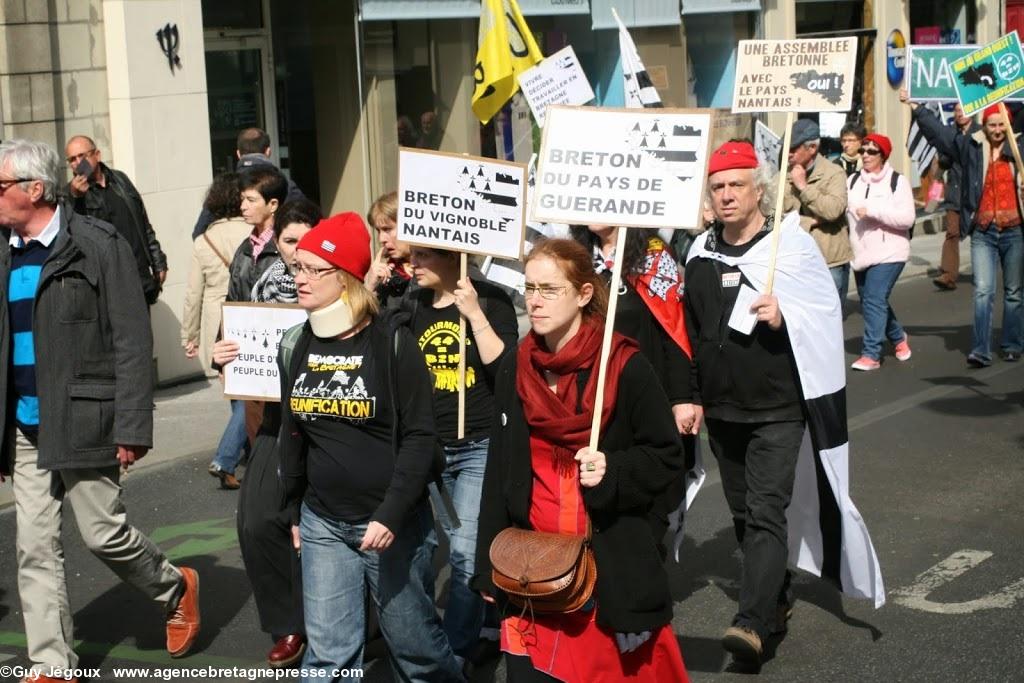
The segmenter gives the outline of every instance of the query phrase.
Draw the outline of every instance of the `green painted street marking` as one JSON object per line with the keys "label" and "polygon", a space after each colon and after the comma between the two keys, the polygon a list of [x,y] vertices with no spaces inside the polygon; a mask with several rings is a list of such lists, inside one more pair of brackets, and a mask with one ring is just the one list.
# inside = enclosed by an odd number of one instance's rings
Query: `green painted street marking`
{"label": "green painted street marking", "polygon": [[[168,559],[172,561],[193,556],[215,554],[238,546],[237,531],[232,517],[223,519],[205,520],[157,528],[149,536],[150,540],[162,547]],[[169,548],[163,548],[165,542],[185,536],[183,541]],[[228,522],[232,524],[228,527],[220,526]]]}
{"label": "green painted street marking", "polygon": [[[109,667],[108,660],[121,660],[160,665],[175,668],[216,667],[226,668],[235,667],[251,667],[255,665],[252,661],[212,655],[198,654],[179,659],[172,658],[166,651],[152,650],[141,650],[130,646],[80,641],[75,641],[74,648],[79,655],[95,655],[104,656],[104,669]],[[25,635],[17,632],[0,631],[0,645],[22,648],[27,646]]]}

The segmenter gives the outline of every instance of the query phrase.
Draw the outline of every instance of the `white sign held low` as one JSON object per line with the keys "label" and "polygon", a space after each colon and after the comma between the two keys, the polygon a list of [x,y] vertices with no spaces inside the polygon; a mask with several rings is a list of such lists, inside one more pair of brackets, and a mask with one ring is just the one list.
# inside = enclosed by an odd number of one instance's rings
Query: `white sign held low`
{"label": "white sign held low", "polygon": [[555,53],[534,67],[518,75],[517,79],[539,127],[544,128],[545,113],[548,106],[559,104],[564,105],[583,105],[593,100],[595,95],[572,46],[570,45]]}
{"label": "white sign held low", "polygon": [[548,109],[532,200],[532,220],[539,222],[661,228],[700,228],[713,113],[708,110],[644,109],[622,109],[554,106]]}
{"label": "white sign held low", "polygon": [[857,39],[853,37],[835,38],[780,40],[744,40],[739,42],[732,112],[737,113],[847,111],[851,108],[857,55]]}
{"label": "white sign held low", "polygon": [[399,148],[398,239],[409,244],[515,259],[521,256],[525,217],[526,165],[470,156]]}
{"label": "white sign held low", "polygon": [[240,347],[237,359],[224,367],[224,396],[234,399],[280,401],[280,382],[277,364],[278,347],[282,336],[286,330],[307,320],[307,312],[296,305],[225,302],[222,307],[222,330],[224,339],[238,342]]}

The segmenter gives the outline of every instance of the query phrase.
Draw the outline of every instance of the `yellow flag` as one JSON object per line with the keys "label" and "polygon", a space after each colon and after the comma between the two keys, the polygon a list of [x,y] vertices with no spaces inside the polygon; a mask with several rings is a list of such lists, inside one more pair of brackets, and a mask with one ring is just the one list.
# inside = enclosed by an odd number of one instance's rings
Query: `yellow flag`
{"label": "yellow flag", "polygon": [[472,109],[482,123],[487,123],[494,116],[519,88],[515,75],[539,63],[543,57],[521,13],[516,0],[482,0],[478,42],[478,50],[474,72],[475,88],[472,100]]}

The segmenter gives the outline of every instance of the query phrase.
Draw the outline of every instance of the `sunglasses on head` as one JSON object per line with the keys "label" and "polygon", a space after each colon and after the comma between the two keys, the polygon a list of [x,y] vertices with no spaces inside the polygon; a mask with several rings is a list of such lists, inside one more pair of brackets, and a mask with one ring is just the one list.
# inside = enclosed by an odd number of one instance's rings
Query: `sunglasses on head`
{"label": "sunglasses on head", "polygon": [[868,148],[862,147],[858,149],[858,154],[866,154],[872,156],[881,155],[881,150],[874,148]]}

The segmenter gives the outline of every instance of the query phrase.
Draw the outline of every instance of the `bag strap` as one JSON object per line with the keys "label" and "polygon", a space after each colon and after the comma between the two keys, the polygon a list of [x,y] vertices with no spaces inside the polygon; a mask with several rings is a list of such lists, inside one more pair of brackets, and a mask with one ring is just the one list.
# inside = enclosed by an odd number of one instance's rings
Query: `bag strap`
{"label": "bag strap", "polygon": [[299,324],[288,329],[283,335],[279,344],[279,349],[278,353],[283,369],[283,374],[285,381],[285,385],[289,385],[291,379],[288,374],[291,368],[291,361],[296,346],[306,324]]}
{"label": "bag strap", "polygon": [[897,171],[893,170],[891,174],[890,185],[891,191],[894,195],[898,184],[898,180],[900,175]]}
{"label": "bag strap", "polygon": [[230,263],[224,256],[217,248],[209,237],[208,233],[204,231],[203,237],[208,245],[227,268],[230,268]]}

